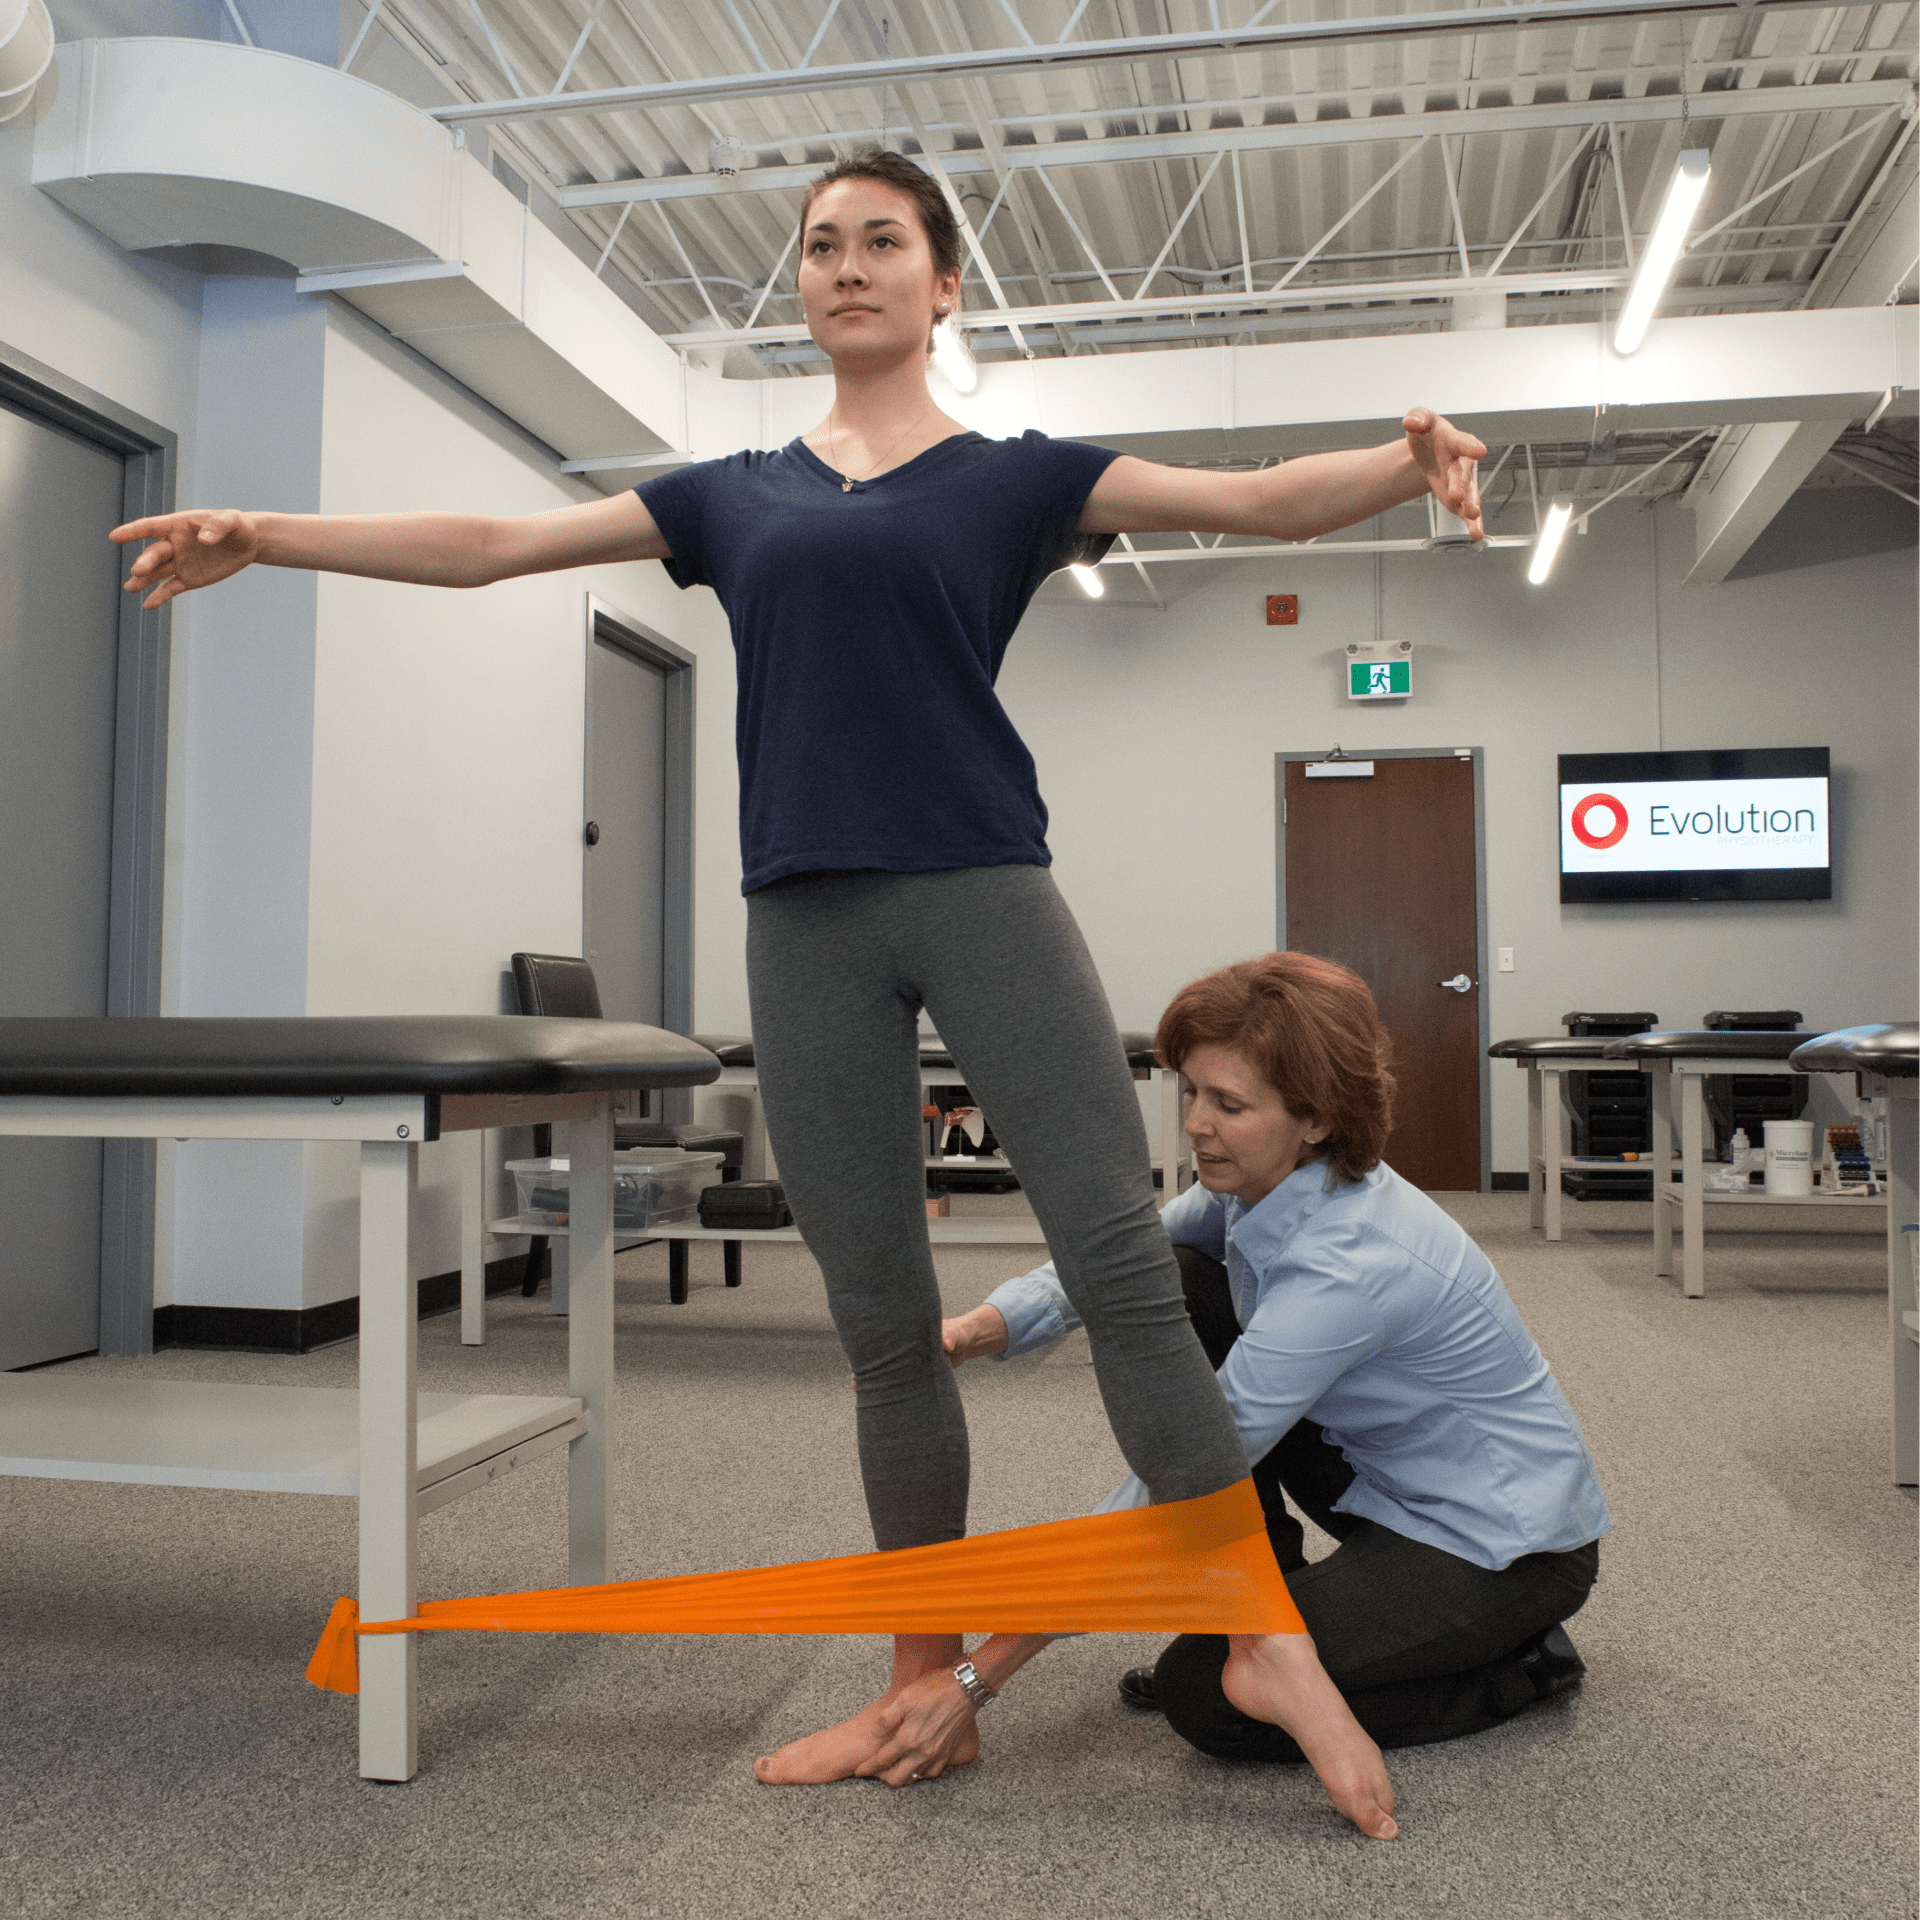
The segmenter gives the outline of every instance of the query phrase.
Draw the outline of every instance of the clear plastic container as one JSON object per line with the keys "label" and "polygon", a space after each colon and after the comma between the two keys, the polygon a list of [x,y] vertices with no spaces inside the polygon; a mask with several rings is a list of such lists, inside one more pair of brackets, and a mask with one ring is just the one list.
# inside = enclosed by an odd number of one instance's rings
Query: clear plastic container
{"label": "clear plastic container", "polygon": [[[719,1181],[723,1154],[664,1148],[640,1148],[614,1154],[614,1226],[617,1231],[633,1231],[688,1219],[697,1213],[699,1192]],[[506,1169],[516,1180],[518,1217],[537,1228],[566,1228],[570,1213],[570,1161],[564,1157],[506,1162]]]}

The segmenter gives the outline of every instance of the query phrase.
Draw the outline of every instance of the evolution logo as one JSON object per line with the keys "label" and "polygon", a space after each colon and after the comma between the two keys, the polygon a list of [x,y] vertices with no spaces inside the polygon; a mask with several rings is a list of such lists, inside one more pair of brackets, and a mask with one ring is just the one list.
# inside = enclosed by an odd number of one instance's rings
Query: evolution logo
{"label": "evolution logo", "polygon": [[1816,777],[1617,782],[1607,791],[1583,785],[1561,787],[1562,869],[1563,873],[1825,867],[1828,863],[1828,782]]}
{"label": "evolution logo", "polygon": [[1603,792],[1589,794],[1574,804],[1569,820],[1571,831],[1579,842],[1590,849],[1603,850],[1615,845],[1627,834],[1628,818],[1624,804],[1612,795]]}

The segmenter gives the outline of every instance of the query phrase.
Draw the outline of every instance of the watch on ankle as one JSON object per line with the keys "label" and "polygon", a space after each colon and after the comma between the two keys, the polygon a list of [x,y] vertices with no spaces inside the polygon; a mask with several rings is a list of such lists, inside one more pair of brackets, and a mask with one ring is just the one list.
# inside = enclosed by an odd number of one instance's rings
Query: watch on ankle
{"label": "watch on ankle", "polygon": [[998,1698],[996,1692],[982,1680],[970,1659],[962,1659],[953,1670],[954,1677],[967,1697],[978,1710]]}

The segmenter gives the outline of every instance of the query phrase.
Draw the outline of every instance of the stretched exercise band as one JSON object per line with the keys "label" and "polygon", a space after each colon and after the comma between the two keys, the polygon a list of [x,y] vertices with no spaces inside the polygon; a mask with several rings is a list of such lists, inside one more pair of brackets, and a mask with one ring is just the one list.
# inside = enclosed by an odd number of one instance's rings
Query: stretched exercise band
{"label": "stretched exercise band", "polygon": [[1194,1632],[1255,1634],[1305,1631],[1276,1564],[1253,1483],[1248,1479],[1198,1499],[979,1535],[955,1542],[757,1569],[423,1603],[414,1618],[361,1624],[353,1599],[338,1599],[306,1671],[314,1685],[349,1695],[358,1692],[357,1635],[436,1630],[537,1632],[720,1633]]}

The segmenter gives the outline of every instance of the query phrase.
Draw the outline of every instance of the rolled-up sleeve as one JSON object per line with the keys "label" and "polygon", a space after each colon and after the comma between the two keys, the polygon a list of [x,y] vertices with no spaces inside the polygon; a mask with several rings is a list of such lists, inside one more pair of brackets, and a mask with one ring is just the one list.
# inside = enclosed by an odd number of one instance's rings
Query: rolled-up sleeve
{"label": "rolled-up sleeve", "polygon": [[1061,1284],[1051,1261],[1025,1275],[1006,1281],[990,1295],[986,1303],[1000,1313],[1008,1328],[1009,1342],[1007,1350],[994,1358],[1003,1359],[1045,1348],[1082,1325]]}

